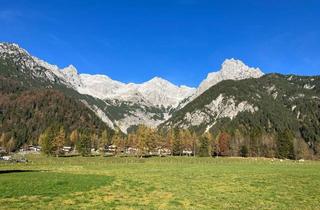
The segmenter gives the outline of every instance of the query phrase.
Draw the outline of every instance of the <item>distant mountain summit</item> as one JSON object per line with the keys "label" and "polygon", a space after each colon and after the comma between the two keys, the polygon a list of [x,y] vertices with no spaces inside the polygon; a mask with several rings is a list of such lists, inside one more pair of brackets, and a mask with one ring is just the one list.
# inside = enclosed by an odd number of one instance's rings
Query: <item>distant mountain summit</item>
{"label": "distant mountain summit", "polygon": [[[79,74],[74,66],[70,65],[62,69],[33,56],[16,44],[0,43],[0,133],[8,133],[16,138],[19,144],[25,143],[27,139],[36,139],[43,130],[52,123],[64,123],[69,132],[75,128],[89,129],[93,132],[99,130],[106,129],[112,132],[118,128],[125,133],[135,129],[137,125],[141,124],[165,130],[172,129],[188,129],[194,131],[200,135],[207,132],[211,133],[217,139],[227,141],[230,146],[229,151],[237,152],[242,147],[246,146],[251,156],[310,158],[320,155],[320,76],[307,77],[292,75],[270,74],[264,75],[260,69],[249,67],[239,60],[229,59],[224,61],[219,71],[210,73],[201,83],[197,89],[185,86],[177,86],[164,79],[157,77],[140,84],[119,82],[105,75]],[[229,152],[228,155],[236,156],[241,154]]]}
{"label": "distant mountain summit", "polygon": [[173,113],[185,105],[193,100],[211,87],[224,80],[239,80],[249,78],[257,78],[263,75],[260,69],[247,67],[242,61],[231,59],[225,60],[220,71],[209,73],[206,79],[202,81],[198,88],[194,88],[186,86],[177,86],[166,80],[159,77],[155,77],[150,80],[140,84],[132,83],[125,83],[114,80],[105,75],[101,75],[79,74],[75,66],[71,65],[61,69],[56,65],[53,65],[31,55],[25,50],[16,44],[4,43],[0,43],[0,57],[6,60],[9,60],[19,67],[22,72],[26,73],[24,77],[28,78],[31,74],[33,79],[45,81],[46,86],[51,86],[54,84],[59,84],[75,90],[80,94],[94,97],[97,99],[84,102],[89,107],[111,127],[118,126],[122,131],[127,132],[127,129],[134,125],[143,124],[154,127],[170,118]]}
{"label": "distant mountain summit", "polygon": [[213,72],[209,73],[206,79],[202,81],[197,90],[196,93],[197,96],[202,94],[205,91],[214,85],[224,80],[239,80],[251,78],[258,78],[264,75],[264,73],[258,68],[253,68],[249,67],[239,60],[236,60],[232,58],[233,59],[226,59],[223,63],[220,70],[216,72]]}
{"label": "distant mountain summit", "polygon": [[184,100],[179,104],[178,109],[182,108],[183,107],[187,104],[192,101],[203,93],[211,87],[217,84],[222,81],[227,80],[241,80],[251,78],[258,78],[264,75],[264,73],[258,68],[253,68],[249,67],[242,62],[242,61],[231,58],[232,59],[227,59],[222,63],[220,71],[208,73],[207,78],[202,81],[199,86],[194,93]]}
{"label": "distant mountain summit", "polygon": [[[147,104],[144,105],[151,105],[157,107],[165,107],[165,108],[177,106],[180,101],[194,92],[194,88],[183,86],[184,87],[179,87],[162,78],[156,77],[148,81],[141,84],[129,83],[128,84],[113,80],[105,75],[97,75],[81,74],[79,75],[72,75],[67,79],[72,82],[74,86],[79,92],[84,94],[88,94],[101,99],[117,99],[126,101],[135,102],[143,101]],[[77,80],[73,79],[77,77]]]}

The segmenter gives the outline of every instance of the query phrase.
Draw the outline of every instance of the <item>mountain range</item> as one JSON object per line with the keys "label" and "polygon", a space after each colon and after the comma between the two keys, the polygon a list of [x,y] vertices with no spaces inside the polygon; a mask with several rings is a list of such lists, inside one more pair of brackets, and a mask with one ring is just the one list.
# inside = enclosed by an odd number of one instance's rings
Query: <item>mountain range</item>
{"label": "mountain range", "polygon": [[[68,127],[74,127],[78,118],[86,119],[83,126],[92,129],[104,129],[115,130],[119,129],[124,133],[128,133],[138,125],[142,124],[160,129],[181,128],[190,129],[200,134],[207,132],[218,134],[222,132],[227,132],[235,142],[247,142],[247,145],[253,145],[256,155],[272,156],[273,146],[281,134],[290,134],[292,139],[306,147],[309,154],[320,153],[320,76],[306,76],[271,74],[265,74],[258,68],[249,67],[239,60],[233,59],[226,59],[218,71],[209,73],[197,88],[175,85],[164,79],[157,77],[140,84],[119,82],[105,75],[79,74],[76,68],[72,65],[62,68],[48,63],[30,54],[16,44],[0,43],[0,58],[1,100],[0,106],[1,133],[10,132],[11,126],[25,127],[18,119],[23,119],[24,123],[34,122],[33,128],[24,128],[24,134],[13,134],[21,139],[34,137],[38,135],[34,119],[43,120],[38,114],[41,110],[41,115],[48,114],[54,120],[68,123]],[[21,101],[28,101],[28,106],[18,112]],[[49,105],[45,109],[38,101]],[[35,102],[26,99],[32,95]],[[70,114],[70,110],[74,110],[77,115]],[[44,126],[51,123],[46,119]],[[62,115],[55,116],[55,111]],[[64,118],[69,114],[68,121]],[[66,106],[60,106],[60,101]],[[262,148],[268,148],[265,152]]]}
{"label": "mountain range", "polygon": [[159,77],[154,78],[141,84],[129,83],[125,83],[114,80],[105,75],[101,75],[79,74],[74,66],[70,65],[61,69],[58,66],[50,64],[38,58],[31,55],[25,50],[21,48],[16,44],[0,43],[0,57],[3,59],[11,59],[15,65],[19,66],[22,72],[33,75],[33,79],[46,80],[50,83],[58,83],[74,90],[83,95],[88,95],[100,100],[100,107],[96,104],[92,104],[87,101],[82,101],[112,128],[119,127],[125,134],[131,126],[142,124],[155,127],[166,120],[169,119],[172,113],[194,99],[210,87],[223,80],[231,79],[238,80],[252,77],[257,78],[264,74],[258,69],[250,68],[239,60],[229,59],[225,60],[220,71],[209,73],[207,78],[196,88],[184,86],[177,86],[166,80]]}

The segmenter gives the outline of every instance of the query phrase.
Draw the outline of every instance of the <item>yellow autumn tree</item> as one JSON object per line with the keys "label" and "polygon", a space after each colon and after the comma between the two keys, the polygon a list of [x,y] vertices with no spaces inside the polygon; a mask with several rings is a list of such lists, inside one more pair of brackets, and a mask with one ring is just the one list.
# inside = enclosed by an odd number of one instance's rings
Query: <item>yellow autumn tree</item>
{"label": "yellow autumn tree", "polygon": [[65,131],[63,127],[61,126],[56,136],[54,137],[53,142],[53,153],[57,156],[62,155],[63,153],[63,147],[65,143]]}

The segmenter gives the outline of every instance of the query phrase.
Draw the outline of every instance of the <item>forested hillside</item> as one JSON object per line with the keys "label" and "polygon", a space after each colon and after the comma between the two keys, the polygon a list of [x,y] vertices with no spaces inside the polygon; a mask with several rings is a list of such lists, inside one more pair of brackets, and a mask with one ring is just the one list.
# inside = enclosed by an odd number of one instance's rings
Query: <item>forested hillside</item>
{"label": "forested hillside", "polygon": [[[147,155],[157,150],[176,155],[188,154],[232,156],[258,156],[288,158],[316,158],[320,156],[320,76],[307,77],[292,75],[269,74],[261,77],[240,77],[241,80],[224,80],[215,77],[216,73],[211,74],[214,80],[214,85],[207,90],[211,83],[207,84],[204,92],[200,96],[195,95],[182,101],[180,108],[146,106],[140,101],[131,102],[114,99],[100,99],[77,91],[75,79],[80,75],[75,74],[70,78],[61,70],[32,56],[21,48],[14,44],[1,43],[0,56],[0,144],[13,151],[25,144],[39,144],[39,136],[45,133],[47,137],[54,133],[56,139],[61,135],[64,142],[59,142],[59,147],[70,144],[70,134],[81,132],[83,139],[87,142],[86,149],[104,147],[114,143],[118,148],[117,152],[123,152],[130,147],[135,149],[138,155]],[[249,68],[239,61],[232,60],[225,63],[219,74],[224,75],[226,79],[234,72],[240,71],[238,76],[244,74],[243,69],[247,69],[251,75]],[[144,88],[154,89],[154,82],[172,87],[165,81],[157,78],[144,84]],[[131,134],[125,136],[120,131],[113,135],[118,128]],[[95,139],[100,141],[109,144],[97,146]],[[159,130],[155,129],[159,122],[165,119],[169,119],[159,126]],[[101,86],[107,93],[109,86]],[[119,84],[114,81],[109,84]]]}
{"label": "forested hillside", "polygon": [[[8,60],[0,60],[0,130],[1,144],[5,145],[10,143],[10,150],[15,150],[25,144],[32,144],[37,145],[39,136],[49,126],[64,127],[66,137],[75,129],[84,130],[89,133],[94,133],[100,135],[103,130],[111,130],[102,120],[81,101],[81,97],[87,100],[96,100],[93,98],[85,95],[81,95],[65,86],[56,78],[54,83],[50,82],[44,77],[34,77],[28,69],[24,72],[17,66]],[[40,68],[38,74],[43,74]]]}
{"label": "forested hillside", "polygon": [[228,150],[225,155],[239,155],[242,149],[248,152],[249,156],[267,156],[271,157],[275,156],[292,158],[296,155],[305,156],[319,155],[320,149],[320,77],[304,77],[291,75],[269,74],[257,79],[249,79],[238,81],[224,81],[212,87],[182,109],[173,114],[173,117],[163,124],[162,128],[170,127],[183,128],[188,128],[195,131],[199,134],[209,131],[218,140],[223,134],[228,144]]}

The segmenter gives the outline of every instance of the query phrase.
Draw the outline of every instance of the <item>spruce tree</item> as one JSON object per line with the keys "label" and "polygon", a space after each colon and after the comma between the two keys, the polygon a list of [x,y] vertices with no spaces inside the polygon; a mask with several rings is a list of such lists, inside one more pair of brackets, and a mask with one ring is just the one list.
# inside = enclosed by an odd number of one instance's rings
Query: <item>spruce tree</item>
{"label": "spruce tree", "polygon": [[247,157],[248,155],[248,147],[246,145],[242,145],[240,149],[240,155],[243,157]]}
{"label": "spruce tree", "polygon": [[83,156],[89,156],[91,153],[91,142],[90,137],[88,133],[88,131],[84,130],[86,131],[82,131],[79,135],[79,141],[77,143],[77,151]]}
{"label": "spruce tree", "polygon": [[282,132],[279,132],[277,140],[277,157],[280,158],[284,158],[293,159],[295,158],[294,153],[293,138],[294,138],[292,133],[288,130],[286,130]]}
{"label": "spruce tree", "polygon": [[48,127],[39,137],[39,141],[38,139],[39,144],[41,147],[41,152],[47,155],[52,155],[53,151],[53,147],[54,131],[52,127]]}
{"label": "spruce tree", "polygon": [[182,154],[182,150],[181,137],[179,134],[179,133],[178,131],[178,135],[175,135],[173,140],[172,151],[173,155],[180,155]]}
{"label": "spruce tree", "polygon": [[209,135],[202,135],[200,138],[200,142],[199,153],[198,153],[200,157],[209,157],[210,155],[209,144],[209,140],[210,140],[208,136]]}

